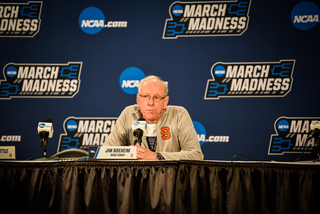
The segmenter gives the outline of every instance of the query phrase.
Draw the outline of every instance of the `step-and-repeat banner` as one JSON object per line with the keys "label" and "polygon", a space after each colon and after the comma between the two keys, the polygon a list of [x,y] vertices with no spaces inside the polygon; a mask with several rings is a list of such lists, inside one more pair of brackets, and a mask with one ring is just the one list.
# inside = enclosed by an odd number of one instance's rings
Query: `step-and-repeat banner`
{"label": "step-and-repeat banner", "polygon": [[[145,0],[127,1],[102,1],[98,0],[86,1],[9,1],[0,3],[0,99],[1,112],[0,129],[0,146],[16,146],[16,159],[23,160],[32,156],[41,145],[37,130],[38,123],[47,118],[52,118],[54,131],[53,137],[48,139],[47,149],[48,157],[60,151],[70,148],[85,148],[101,145],[112,131],[118,116],[125,107],[135,103],[137,88],[140,80],[149,75],[158,75],[169,84],[169,104],[183,106],[188,110],[192,119],[206,160],[230,160],[236,154],[259,160],[293,161],[303,152],[303,158],[308,159],[316,144],[315,139],[307,140],[311,122],[320,120],[319,95],[320,67],[320,46],[319,1],[285,0],[260,1],[256,0],[202,1],[149,1]],[[42,147],[34,158],[42,158]]]}

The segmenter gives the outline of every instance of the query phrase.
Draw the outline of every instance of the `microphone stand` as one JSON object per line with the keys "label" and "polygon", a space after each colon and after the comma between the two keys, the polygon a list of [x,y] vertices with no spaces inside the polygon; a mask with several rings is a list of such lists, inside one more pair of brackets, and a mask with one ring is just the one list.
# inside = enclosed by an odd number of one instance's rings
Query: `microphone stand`
{"label": "microphone stand", "polygon": [[43,158],[35,159],[40,161],[45,160],[49,160],[47,157],[47,147],[48,139],[48,135],[46,132],[44,135],[40,135],[41,138],[40,147],[43,145],[44,147],[43,154]]}
{"label": "microphone stand", "polygon": [[43,154],[43,158],[46,159],[47,159],[47,141],[48,143],[47,138],[41,140],[43,140],[44,149]]}
{"label": "microphone stand", "polygon": [[136,137],[134,143],[135,146],[137,143],[141,146],[142,138],[141,140],[141,136],[140,138]]}

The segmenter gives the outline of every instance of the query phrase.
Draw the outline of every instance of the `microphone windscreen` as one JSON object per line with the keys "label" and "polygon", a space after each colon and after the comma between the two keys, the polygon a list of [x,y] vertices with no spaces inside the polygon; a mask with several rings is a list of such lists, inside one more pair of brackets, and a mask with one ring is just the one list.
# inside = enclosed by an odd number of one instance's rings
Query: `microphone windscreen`
{"label": "microphone windscreen", "polygon": [[52,119],[50,118],[46,118],[42,121],[44,122],[48,122],[52,123]]}
{"label": "microphone windscreen", "polygon": [[[137,121],[133,121],[132,128],[134,136],[141,137],[145,134],[143,133],[146,132],[147,125],[147,121],[146,123],[145,119],[141,119],[141,118]],[[140,130],[138,131],[135,130]]]}
{"label": "microphone windscreen", "polygon": [[135,129],[133,133],[134,136],[138,138],[141,138],[143,135],[143,130],[139,128],[137,129]]}

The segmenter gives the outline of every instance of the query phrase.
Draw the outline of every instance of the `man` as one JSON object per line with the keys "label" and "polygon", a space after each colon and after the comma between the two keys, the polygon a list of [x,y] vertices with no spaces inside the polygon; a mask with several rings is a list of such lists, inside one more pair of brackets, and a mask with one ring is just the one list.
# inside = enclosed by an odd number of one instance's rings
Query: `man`
{"label": "man", "polygon": [[193,160],[203,160],[203,153],[202,153],[196,132],[189,114],[185,108],[177,106],[168,106],[169,97],[168,94],[168,85],[156,76],[148,76],[140,82],[136,99],[137,104],[126,107],[120,115],[111,133],[103,145],[106,146],[124,146],[133,145],[135,139],[133,135],[132,124],[140,119],[145,119],[147,123],[147,137],[143,136],[141,146],[138,144],[135,145],[137,149],[137,158],[140,160],[159,160],[163,159],[172,160],[186,159]]}

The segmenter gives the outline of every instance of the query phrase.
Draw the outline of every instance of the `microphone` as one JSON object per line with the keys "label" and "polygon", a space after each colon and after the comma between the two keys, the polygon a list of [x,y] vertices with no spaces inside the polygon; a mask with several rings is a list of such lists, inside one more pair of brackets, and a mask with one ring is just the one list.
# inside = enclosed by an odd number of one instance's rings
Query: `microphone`
{"label": "microphone", "polygon": [[53,132],[53,128],[52,119],[48,118],[46,118],[42,121],[44,122],[39,122],[37,130],[38,130],[38,133],[41,139],[40,148],[43,144],[44,146],[43,159],[48,159],[46,158],[48,138],[52,138]]}
{"label": "microphone", "polygon": [[146,123],[145,119],[139,119],[138,121],[134,121],[132,125],[133,134],[135,138],[134,146],[136,143],[140,143],[138,144],[141,145],[141,143],[143,135],[145,135],[146,130],[147,126],[147,121]]}
{"label": "microphone", "polygon": [[46,118],[42,121],[44,122],[39,122],[37,130],[38,130],[38,133],[41,139],[43,139],[52,138],[53,132],[53,130],[52,119],[48,118]]}
{"label": "microphone", "polygon": [[320,145],[319,141],[320,129],[320,122],[318,121],[312,121],[312,123],[310,125],[310,133],[306,141],[306,142],[310,140],[310,139],[314,137],[315,139],[315,146],[316,146],[312,152],[310,157],[315,160],[318,161],[320,160]]}
{"label": "microphone", "polygon": [[319,137],[320,126],[320,122],[318,121],[312,121],[311,125],[310,123],[310,128],[311,132],[308,137],[308,140],[307,141],[314,137]]}

